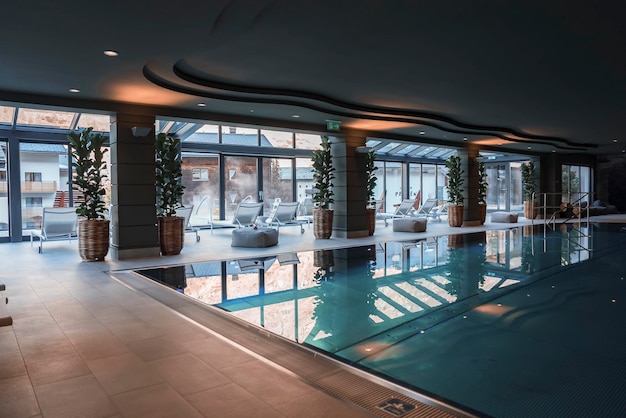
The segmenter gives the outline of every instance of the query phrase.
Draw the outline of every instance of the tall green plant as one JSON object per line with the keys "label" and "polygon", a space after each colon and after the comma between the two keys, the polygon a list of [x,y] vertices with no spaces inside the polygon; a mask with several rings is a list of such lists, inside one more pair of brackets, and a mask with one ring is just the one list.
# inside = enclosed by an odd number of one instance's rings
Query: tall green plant
{"label": "tall green plant", "polygon": [[371,207],[375,207],[375,199],[374,194],[376,186],[377,180],[375,173],[378,168],[375,164],[375,150],[370,150],[366,155],[366,159],[365,168],[366,176],[367,204]]}
{"label": "tall green plant", "polygon": [[156,139],[156,183],[157,205],[157,216],[175,216],[177,209],[183,207],[182,203],[182,199],[185,187],[182,184],[182,166],[180,146],[180,139],[175,137],[169,136],[164,133],[160,133]]}
{"label": "tall green plant", "polygon": [[330,204],[334,204],[334,199],[333,182],[335,169],[332,164],[331,147],[328,137],[322,136],[321,149],[315,150],[312,157],[314,177],[314,186],[313,201],[320,209],[330,209]]}
{"label": "tall green plant", "polygon": [[487,192],[488,186],[487,179],[487,175],[485,163],[481,161],[478,165],[479,182],[478,193],[478,204],[486,204]]}
{"label": "tall green plant", "polygon": [[464,190],[462,187],[464,183],[463,174],[464,172],[461,168],[461,157],[453,155],[446,160],[445,165],[448,170],[448,183],[447,187],[448,191],[448,202],[453,205],[463,205],[464,201],[464,196],[463,194]]}
{"label": "tall green plant", "polygon": [[102,134],[93,133],[93,128],[89,127],[79,132],[72,132],[67,135],[71,146],[72,164],[75,174],[72,185],[72,189],[80,193],[77,197],[79,204],[76,208],[76,214],[89,220],[104,219],[107,210],[105,201],[106,189],[104,185],[104,179],[108,177],[104,172],[106,171],[106,162],[103,157],[108,150],[103,145],[107,137]]}
{"label": "tall green plant", "polygon": [[524,199],[527,201],[531,201],[536,190],[536,174],[534,162],[532,160],[528,163],[521,164],[521,170],[523,190]]}

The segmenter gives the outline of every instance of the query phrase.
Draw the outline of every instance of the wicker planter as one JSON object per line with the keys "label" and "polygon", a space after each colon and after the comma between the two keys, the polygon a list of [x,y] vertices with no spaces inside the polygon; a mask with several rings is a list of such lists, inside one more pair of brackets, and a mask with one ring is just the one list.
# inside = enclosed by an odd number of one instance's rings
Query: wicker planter
{"label": "wicker planter", "polygon": [[448,235],[448,247],[451,248],[458,248],[463,247],[464,243],[464,236],[463,234],[459,234],[457,235]]}
{"label": "wicker planter", "polygon": [[334,254],[333,250],[315,250],[314,253],[314,266],[317,267],[328,268],[334,265]]}
{"label": "wicker planter", "polygon": [[463,223],[464,209],[464,205],[448,205],[448,218],[449,226],[454,227],[460,227]]}
{"label": "wicker planter", "polygon": [[524,217],[527,219],[534,219],[537,217],[538,209],[538,202],[534,202],[534,207],[532,201],[524,201]]}
{"label": "wicker planter", "polygon": [[109,247],[109,227],[110,221],[101,219],[97,220],[80,219],[78,223],[78,238],[79,254],[82,259],[86,261],[103,261],[108,253]]}
{"label": "wicker planter", "polygon": [[159,229],[159,240],[162,255],[176,255],[180,253],[184,244],[184,217],[172,216],[158,217]]}
{"label": "wicker planter", "polygon": [[479,215],[480,223],[482,226],[485,222],[486,221],[487,207],[485,204],[479,204],[478,206],[479,210]]}
{"label": "wicker planter", "polygon": [[366,216],[368,228],[368,235],[371,236],[373,235],[375,231],[376,213],[376,209],[374,208],[366,208]]}
{"label": "wicker planter", "polygon": [[331,209],[322,209],[317,207],[313,209],[313,224],[314,234],[315,238],[322,239],[328,239],[332,236],[333,217],[334,211]]}

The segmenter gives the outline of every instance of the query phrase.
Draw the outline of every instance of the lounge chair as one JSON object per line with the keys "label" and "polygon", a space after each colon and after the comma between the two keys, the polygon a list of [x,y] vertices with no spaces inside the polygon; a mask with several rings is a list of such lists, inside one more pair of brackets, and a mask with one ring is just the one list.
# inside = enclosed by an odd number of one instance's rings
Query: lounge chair
{"label": "lounge chair", "polygon": [[41,226],[41,230],[31,231],[30,236],[31,245],[32,247],[34,238],[39,238],[39,243],[38,253],[43,253],[43,241],[64,240],[66,239],[70,241],[77,238],[77,219],[76,208],[71,207],[67,208],[43,208],[43,214]]}
{"label": "lounge chair", "polygon": [[299,202],[284,202],[280,201],[273,207],[269,216],[263,220],[262,224],[279,229],[280,226],[295,225],[299,225],[302,233],[304,233],[304,229],[303,225],[309,223],[308,219],[298,219],[297,215],[299,206]]}
{"label": "lounge chair", "polygon": [[210,223],[212,232],[214,226],[223,227],[236,227],[238,228],[246,226],[251,226],[255,224],[259,215],[263,208],[263,202],[258,202],[243,201],[239,203],[231,220],[221,221],[213,221]]}
{"label": "lounge chair", "polygon": [[378,218],[384,220],[386,226],[388,226],[388,219],[402,218],[403,217],[412,216],[415,210],[414,207],[415,203],[415,199],[404,199],[396,209],[393,213],[382,213],[378,214]]}
{"label": "lounge chair", "polygon": [[180,216],[185,218],[184,223],[184,232],[191,232],[195,233],[196,238],[196,242],[200,242],[200,237],[198,233],[198,228],[191,225],[190,221],[194,206],[193,205],[187,206],[180,208],[176,209],[176,216]]}
{"label": "lounge chair", "polygon": [[430,216],[432,210],[437,206],[437,199],[427,199],[425,203],[418,208],[413,214],[413,216],[422,216],[429,217],[429,214]]}

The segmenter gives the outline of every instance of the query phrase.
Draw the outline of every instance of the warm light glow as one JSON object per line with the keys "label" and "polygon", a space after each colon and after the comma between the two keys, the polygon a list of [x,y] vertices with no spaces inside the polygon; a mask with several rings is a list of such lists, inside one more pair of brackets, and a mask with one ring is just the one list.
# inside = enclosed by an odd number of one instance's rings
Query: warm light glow
{"label": "warm light glow", "polygon": [[72,93],[79,93],[80,91],[79,89],[73,88],[68,90]]}
{"label": "warm light glow", "polygon": [[119,55],[120,54],[116,51],[112,50],[105,50],[103,54],[109,57],[115,57]]}
{"label": "warm light glow", "polygon": [[499,146],[505,144],[514,144],[514,142],[501,139],[502,138],[484,138],[486,139],[474,140],[472,142],[473,144],[484,145],[497,145]]}
{"label": "warm light glow", "polygon": [[414,127],[413,124],[400,122],[384,121],[358,120],[360,121],[354,121],[346,122],[342,123],[342,126],[350,129],[361,130],[388,130],[408,128]]}
{"label": "warm light glow", "polygon": [[167,90],[152,84],[146,83],[125,84],[121,83],[113,84],[103,88],[109,88],[112,92],[112,96],[113,100],[146,104],[153,104],[157,105],[165,102],[172,106],[189,106],[189,96]]}

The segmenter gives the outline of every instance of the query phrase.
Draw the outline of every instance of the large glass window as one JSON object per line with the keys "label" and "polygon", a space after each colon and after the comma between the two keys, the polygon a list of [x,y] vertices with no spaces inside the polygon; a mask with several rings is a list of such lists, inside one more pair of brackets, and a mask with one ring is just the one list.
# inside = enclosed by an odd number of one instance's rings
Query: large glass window
{"label": "large glass window", "polygon": [[22,204],[22,222],[23,234],[27,235],[29,230],[40,228],[43,211],[43,207],[66,207],[71,206],[69,200],[68,169],[68,153],[67,146],[58,144],[30,143],[20,143],[20,161],[21,173],[20,178],[25,179],[21,182]]}
{"label": "large glass window", "polygon": [[321,135],[312,134],[296,133],[295,136],[295,145],[297,149],[308,149],[312,150],[320,148],[321,140]]}
{"label": "large glass window", "polygon": [[591,204],[593,200],[590,198],[586,198],[587,194],[591,192],[591,168],[586,166],[568,165],[561,165],[562,171],[562,177],[561,181],[562,185],[562,201],[572,202],[576,202],[579,200],[586,200]]}
{"label": "large glass window", "polygon": [[273,203],[277,198],[283,201],[288,202],[293,201],[292,182],[292,159],[267,158],[263,158],[263,197],[265,214],[269,213]]}
{"label": "large glass window", "polygon": [[294,134],[291,132],[281,131],[265,130],[261,130],[261,146],[269,146],[277,148],[293,148]]}
{"label": "large glass window", "polygon": [[[9,237],[9,218],[8,209],[9,205],[8,200],[8,194],[7,155],[7,143],[4,141],[0,141],[0,237]],[[0,111],[3,110],[0,106]],[[0,116],[3,114],[0,112]]]}
{"label": "large glass window", "polygon": [[185,188],[183,199],[183,205],[188,206],[194,205],[190,221],[192,225],[197,226],[209,225],[211,221],[220,219],[219,188],[220,180],[219,158],[216,154],[202,153],[189,153],[183,152],[182,157],[182,162],[183,176],[182,181]]}
{"label": "large glass window", "polygon": [[224,169],[223,173],[225,181],[225,215],[226,219],[231,219],[239,203],[244,199],[250,199],[253,201],[258,201],[258,170],[257,163],[258,159],[255,157],[229,156],[224,158]]}
{"label": "large glass window", "polygon": [[312,198],[313,192],[313,175],[312,162],[310,158],[298,158],[295,160],[296,166],[296,198],[299,203],[300,201],[300,216],[312,216],[313,202]]}
{"label": "large glass window", "polygon": [[[258,129],[229,126],[221,126],[222,135],[222,144],[245,146],[259,146],[259,133]],[[263,145],[269,146],[269,143]]]}

